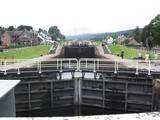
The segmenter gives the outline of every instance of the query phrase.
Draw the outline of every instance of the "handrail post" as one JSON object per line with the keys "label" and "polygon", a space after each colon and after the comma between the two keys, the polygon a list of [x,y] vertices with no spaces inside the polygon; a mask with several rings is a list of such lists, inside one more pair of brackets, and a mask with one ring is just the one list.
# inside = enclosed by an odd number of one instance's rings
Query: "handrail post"
{"label": "handrail post", "polygon": [[81,64],[77,62],[80,62],[76,59],[75,58],[76,64],[76,71],[80,71],[79,64]]}
{"label": "handrail post", "polygon": [[69,68],[71,68],[71,62],[69,58]]}
{"label": "handrail post", "polygon": [[139,61],[137,59],[136,66],[136,75],[138,75],[138,73],[139,65],[138,67]]}
{"label": "handrail post", "polygon": [[19,62],[21,61],[17,60],[18,64],[17,73],[19,76],[20,72],[20,66]]}
{"label": "handrail post", "polygon": [[117,63],[115,59],[115,69],[114,73],[117,74],[117,67],[116,63]]}
{"label": "handrail post", "polygon": [[149,59],[148,68],[148,75],[151,75],[151,66],[150,61]]}
{"label": "handrail post", "polygon": [[77,59],[77,67],[78,71],[81,71],[81,59],[79,59],[79,62]]}
{"label": "handrail post", "polygon": [[87,65],[88,67],[87,62],[87,58],[86,61],[86,65],[85,66],[87,70]]}
{"label": "handrail post", "polygon": [[57,71],[59,68],[59,59],[57,59]]}
{"label": "handrail post", "polygon": [[7,61],[5,59],[4,64],[5,71],[4,69],[4,75],[7,75],[7,67],[6,69],[7,65]]}
{"label": "handrail post", "polygon": [[39,74],[43,73],[42,72],[41,67],[41,61],[39,61]]}
{"label": "handrail post", "polygon": [[92,72],[96,72],[96,68],[95,67],[96,67],[95,62],[95,58],[94,60],[94,71]]}
{"label": "handrail post", "polygon": [[99,71],[99,59],[97,59],[97,68]]}
{"label": "handrail post", "polygon": [[60,65],[60,72],[62,72],[62,60],[61,58]]}
{"label": "handrail post", "polygon": [[117,72],[119,67],[118,66],[118,59],[116,62],[116,68]]}

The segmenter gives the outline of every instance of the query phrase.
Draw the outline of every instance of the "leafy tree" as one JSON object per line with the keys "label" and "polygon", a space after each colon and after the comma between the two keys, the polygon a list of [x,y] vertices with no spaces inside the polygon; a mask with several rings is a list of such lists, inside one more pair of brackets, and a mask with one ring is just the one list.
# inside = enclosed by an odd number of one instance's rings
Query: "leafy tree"
{"label": "leafy tree", "polygon": [[141,42],[141,32],[138,26],[137,26],[135,30],[133,32],[134,39],[138,42]]}
{"label": "leafy tree", "polygon": [[14,26],[10,26],[6,29],[9,31],[11,31],[15,30]]}
{"label": "leafy tree", "polygon": [[149,44],[153,46],[160,45],[160,15],[157,15],[150,23],[150,24],[144,27],[141,38],[144,45],[146,40],[146,39],[153,38],[149,40],[150,43]]}
{"label": "leafy tree", "polygon": [[51,26],[48,31],[48,32],[50,35],[52,39],[52,40],[56,40],[57,41],[58,39],[62,40],[60,39],[65,39],[65,36],[61,34],[61,33],[57,26]]}

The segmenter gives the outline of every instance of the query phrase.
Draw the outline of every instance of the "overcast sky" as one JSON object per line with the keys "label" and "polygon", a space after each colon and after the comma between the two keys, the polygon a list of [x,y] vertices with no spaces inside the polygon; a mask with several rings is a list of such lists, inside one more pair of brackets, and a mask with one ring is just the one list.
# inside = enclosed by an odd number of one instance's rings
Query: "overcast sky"
{"label": "overcast sky", "polygon": [[160,0],[0,0],[0,26],[6,26],[12,25],[17,26],[22,24],[25,25],[30,25],[34,27],[34,29],[43,28],[48,30],[49,26],[57,25],[59,27],[63,34],[67,35],[76,34],[86,33],[105,32],[110,32],[129,29],[135,28],[136,26],[143,27],[147,24],[158,14],[160,14]]}

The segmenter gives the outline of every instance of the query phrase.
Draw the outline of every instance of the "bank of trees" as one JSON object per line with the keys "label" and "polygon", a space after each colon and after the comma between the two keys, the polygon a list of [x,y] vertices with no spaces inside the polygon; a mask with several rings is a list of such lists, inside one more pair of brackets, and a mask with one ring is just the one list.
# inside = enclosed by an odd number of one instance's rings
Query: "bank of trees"
{"label": "bank of trees", "polygon": [[146,45],[146,40],[147,40],[150,47],[153,47],[159,45],[160,47],[160,15],[157,15],[151,22],[142,29],[138,28],[138,27],[134,30],[132,34],[135,40],[140,43],[141,42],[145,47]]}
{"label": "bank of trees", "polygon": [[66,37],[62,34],[57,26],[51,26],[48,31],[49,35],[51,36],[52,40],[58,41],[59,40],[64,40],[65,38]]}

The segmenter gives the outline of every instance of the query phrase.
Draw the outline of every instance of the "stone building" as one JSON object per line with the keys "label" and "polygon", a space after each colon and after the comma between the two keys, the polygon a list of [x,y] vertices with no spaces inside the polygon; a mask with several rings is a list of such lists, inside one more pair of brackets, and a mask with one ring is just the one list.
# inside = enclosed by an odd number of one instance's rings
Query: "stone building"
{"label": "stone building", "polygon": [[9,33],[8,32],[4,32],[2,33],[1,34],[1,38],[2,48],[5,49],[9,48],[9,47],[11,43],[11,37]]}
{"label": "stone building", "polygon": [[33,30],[34,29],[30,26],[24,26],[22,25],[20,26],[13,32],[12,37],[12,43],[13,43],[24,46],[30,46],[40,44],[40,41],[37,37],[37,32]]}

